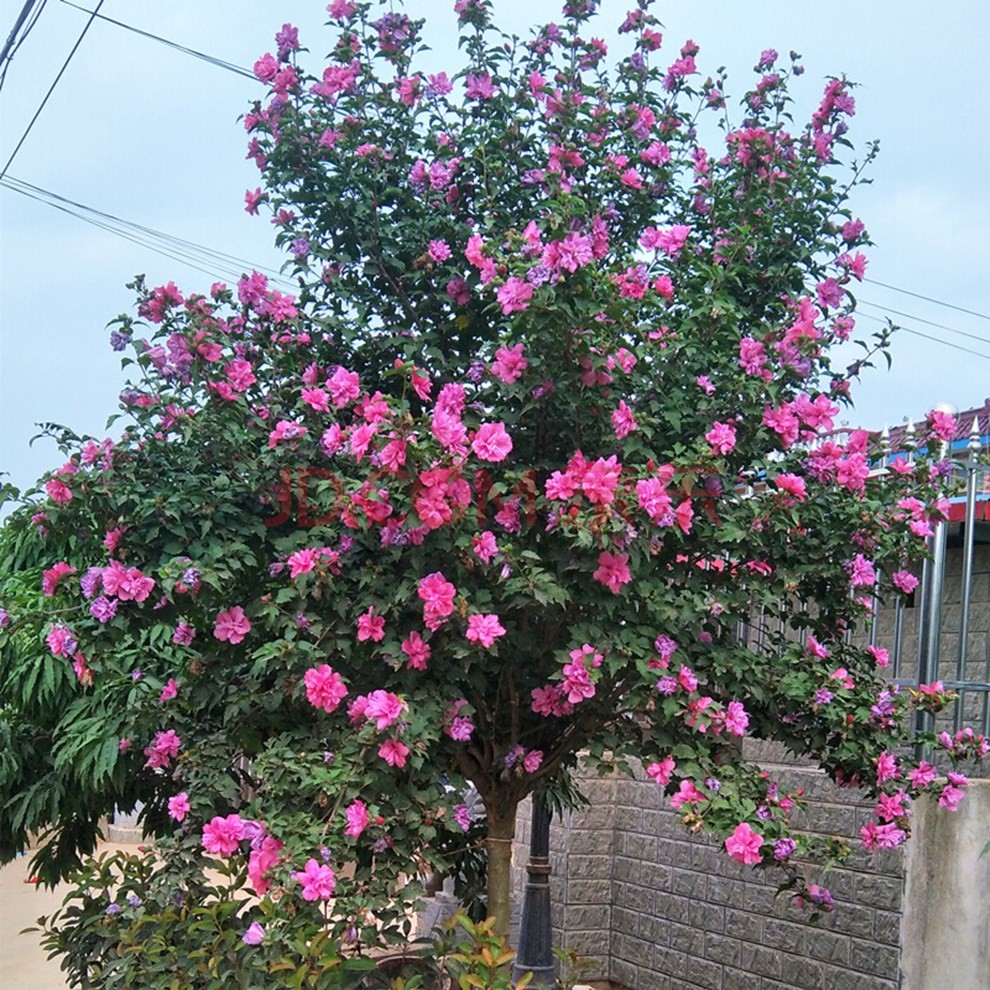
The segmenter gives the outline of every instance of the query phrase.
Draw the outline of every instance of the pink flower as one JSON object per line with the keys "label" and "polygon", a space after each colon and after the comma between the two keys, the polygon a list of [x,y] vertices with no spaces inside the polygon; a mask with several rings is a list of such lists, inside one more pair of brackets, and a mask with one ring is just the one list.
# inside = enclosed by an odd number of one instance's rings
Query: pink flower
{"label": "pink flower", "polygon": [[311,548],[306,548],[293,552],[286,561],[289,571],[290,578],[293,580],[301,574],[310,572],[315,568],[319,554],[318,550]]}
{"label": "pink flower", "polygon": [[511,384],[518,380],[529,364],[523,355],[524,345],[520,343],[510,348],[502,347],[495,351],[495,360],[490,367],[490,372],[507,384]]}
{"label": "pink flower", "polygon": [[542,764],[543,760],[544,754],[541,750],[530,750],[523,759],[523,768],[525,772],[531,774],[536,772]]}
{"label": "pink flower", "polygon": [[167,807],[169,816],[174,820],[181,823],[189,812],[191,808],[187,793],[183,791],[169,798]]}
{"label": "pink flower", "polygon": [[376,729],[380,731],[391,726],[408,708],[407,703],[396,695],[380,689],[370,693],[367,697],[363,711],[363,715],[366,720],[376,722]]}
{"label": "pink flower", "polygon": [[161,731],[156,734],[150,746],[143,751],[148,758],[145,767],[151,769],[166,769],[170,764],[171,760],[177,756],[181,747],[181,740],[174,730]]}
{"label": "pink flower", "polygon": [[214,636],[219,640],[228,642],[234,646],[244,640],[251,628],[251,623],[245,615],[242,606],[235,606],[218,615],[215,623]]}
{"label": "pink flower", "polygon": [[725,848],[732,859],[744,865],[754,865],[760,862],[762,858],[759,851],[764,842],[763,837],[757,833],[753,832],[748,823],[743,822],[737,825],[732,835],[725,840]]}
{"label": "pink flower", "polygon": [[906,833],[892,822],[885,824],[880,824],[870,821],[860,830],[861,838],[864,848],[868,850],[896,848],[906,840]]}
{"label": "pink flower", "polygon": [[481,424],[472,443],[472,450],[480,459],[493,462],[499,462],[505,459],[512,450],[512,440],[506,431],[503,422]]}
{"label": "pink flower", "polygon": [[375,614],[373,605],[366,612],[359,617],[357,625],[357,640],[362,641],[371,640],[379,643],[385,636],[385,622],[384,617]]}
{"label": "pink flower", "polygon": [[688,804],[693,806],[705,800],[705,795],[697,789],[692,781],[686,780],[682,780],[680,784],[678,793],[672,796],[670,800],[671,807],[675,809],[680,809],[683,805]]}
{"label": "pink flower", "polygon": [[345,834],[354,837],[358,836],[366,829],[369,819],[369,814],[366,805],[360,800],[356,798],[345,810],[345,815],[347,823]]}
{"label": "pink flower", "polygon": [[946,442],[951,441],[955,437],[958,427],[955,417],[950,413],[939,410],[933,410],[928,413],[928,419],[932,432],[936,438]]}
{"label": "pink flower", "polygon": [[938,805],[949,811],[954,812],[958,810],[958,806],[964,796],[964,791],[960,788],[950,784],[943,789],[938,801]]}
{"label": "pink flower", "polygon": [[408,746],[396,739],[389,739],[381,744],[377,754],[391,766],[398,768],[404,767],[410,750]]}
{"label": "pink flower", "polygon": [[711,446],[712,455],[725,455],[732,451],[736,444],[736,430],[730,423],[715,422],[711,429],[704,436]]}
{"label": "pink flower", "polygon": [[846,562],[845,566],[850,576],[850,582],[853,587],[862,586],[872,586],[876,580],[876,575],[873,563],[861,554],[857,554],[853,560]]}
{"label": "pink flower", "polygon": [[919,790],[927,787],[935,780],[937,773],[936,767],[926,761],[922,760],[917,767],[909,771],[907,776],[912,786]]}
{"label": "pink flower", "polygon": [[447,580],[440,571],[431,574],[420,580],[418,587],[418,595],[424,602],[424,619],[428,629],[432,631],[437,629],[453,611],[456,592],[455,586]]}
{"label": "pink flower", "polygon": [[70,565],[66,562],[62,561],[55,564],[49,569],[43,570],[42,577],[42,588],[43,594],[47,597],[53,596],[59,583],[66,577],[76,573],[76,568]]}
{"label": "pink flower", "polygon": [[623,586],[631,581],[631,573],[628,565],[629,555],[625,553],[613,554],[605,550],[598,557],[598,569],[592,574],[593,578],[603,584],[614,594],[618,594]]}
{"label": "pink flower", "polygon": [[342,367],[338,366],[334,373],[327,382],[333,402],[336,407],[341,408],[360,396],[359,376],[354,372],[348,372]]}
{"label": "pink flower", "polygon": [[892,582],[902,593],[909,594],[915,590],[919,583],[919,579],[908,571],[904,570],[899,570],[891,575]]}
{"label": "pink flower", "polygon": [[898,778],[900,774],[896,758],[891,753],[884,751],[876,761],[877,771],[877,783],[882,784],[890,780]]}
{"label": "pink flower", "polygon": [[312,858],[307,861],[304,871],[292,873],[293,878],[302,885],[302,896],[306,901],[328,900],[333,896],[335,889],[335,875],[333,871],[328,865],[319,863]]}
{"label": "pink flower", "polygon": [[179,684],[175,680],[170,678],[163,687],[159,699],[159,701],[163,703],[176,697],[178,693]]}
{"label": "pink flower", "polygon": [[513,312],[523,312],[528,308],[534,293],[534,287],[517,276],[510,276],[505,284],[498,289],[496,295],[504,316],[508,316]]}
{"label": "pink flower", "polygon": [[487,530],[472,538],[472,547],[473,551],[477,557],[487,564],[497,555],[499,551],[495,537],[493,533]]}
{"label": "pink flower", "polygon": [[472,816],[469,807],[465,804],[460,804],[453,807],[453,816],[454,820],[465,832],[469,830],[472,822]]}
{"label": "pink flower", "polygon": [[447,260],[451,257],[451,250],[448,244],[442,240],[430,240],[428,247],[428,253],[431,259],[437,263],[441,263]]}
{"label": "pink flower", "polygon": [[329,713],[334,711],[348,694],[348,690],[339,673],[336,673],[327,663],[306,671],[304,678],[307,698],[313,706]]}
{"label": "pink flower", "polygon": [[637,429],[637,423],[633,415],[631,408],[626,404],[624,400],[620,400],[619,405],[613,412],[611,418],[612,423],[617,439],[623,439]]}
{"label": "pink flower", "polygon": [[878,667],[886,667],[889,663],[889,651],[884,647],[867,646],[866,650],[870,653]]}
{"label": "pink flower", "polygon": [[248,878],[256,894],[260,897],[268,891],[270,884],[267,874],[282,862],[281,851],[284,847],[284,842],[273,836],[265,835],[259,843],[256,839],[252,839],[252,847],[248,863]]}
{"label": "pink flower", "polygon": [[252,215],[257,215],[259,204],[266,199],[266,196],[259,187],[252,191],[247,189],[244,196],[245,204],[245,211]]}
{"label": "pink flower", "polygon": [[265,83],[269,83],[274,78],[278,71],[279,67],[279,62],[269,53],[267,53],[256,61],[253,68],[254,74],[258,80]]}
{"label": "pink flower", "polygon": [[691,533],[693,522],[693,508],[690,499],[685,499],[678,505],[674,511],[674,520],[677,526],[685,533]]}
{"label": "pink flower", "polygon": [[256,380],[251,363],[243,359],[236,359],[227,364],[225,368],[225,374],[232,388],[237,392],[241,393],[247,390]]}
{"label": "pink flower", "polygon": [[[577,232],[572,232],[565,237],[563,241],[550,246],[553,250],[548,249],[544,256],[544,263],[555,260],[556,264],[551,264],[550,267],[557,267],[574,273],[578,268],[590,263],[594,258],[593,246],[590,238]],[[556,259],[552,257],[555,253]],[[547,257],[548,252],[551,257]]]}
{"label": "pink flower", "polygon": [[301,399],[314,410],[318,412],[327,412],[329,409],[329,397],[327,392],[323,388],[316,386],[311,387],[304,387],[301,391]]}
{"label": "pink flower", "polygon": [[665,786],[669,783],[672,773],[676,767],[676,763],[672,756],[668,756],[658,763],[653,763],[648,766],[646,771],[648,776],[655,780],[661,786]]}
{"label": "pink flower", "polygon": [[479,74],[469,74],[466,79],[466,95],[468,99],[487,100],[493,98],[497,90],[493,83],[491,76],[487,73],[481,73]]}
{"label": "pink flower", "polygon": [[807,496],[806,483],[804,479],[797,475],[789,473],[781,473],[774,478],[774,482],[781,491],[784,492],[796,501],[803,501]]}
{"label": "pink flower", "polygon": [[621,467],[618,463],[616,456],[612,455],[608,459],[598,458],[592,465],[588,466],[581,480],[581,487],[591,503],[606,504],[611,503],[614,499],[614,491],[617,486]]}
{"label": "pink flower", "polygon": [[470,642],[479,643],[486,648],[492,647],[496,639],[504,635],[506,631],[495,614],[472,614],[468,619],[466,637]]}
{"label": "pink flower", "polygon": [[181,620],[177,625],[173,633],[172,642],[177,645],[190,645],[195,637],[195,628],[187,624]]}
{"label": "pink flower", "polygon": [[264,940],[266,933],[264,926],[257,922],[252,922],[242,936],[242,942],[247,945],[254,946],[260,945]]}
{"label": "pink flower", "polygon": [[431,654],[431,648],[417,631],[412,631],[408,637],[402,641],[401,648],[408,658],[407,665],[410,669],[425,670]]}
{"label": "pink flower", "polygon": [[726,728],[731,734],[739,736],[744,735],[749,723],[749,717],[741,703],[737,701],[731,701],[727,707],[724,719],[724,723]]}
{"label": "pink flower", "polygon": [[202,846],[209,853],[222,856],[228,856],[233,854],[237,851],[240,841],[245,838],[245,821],[236,814],[231,814],[225,817],[216,816],[204,826],[202,836]]}

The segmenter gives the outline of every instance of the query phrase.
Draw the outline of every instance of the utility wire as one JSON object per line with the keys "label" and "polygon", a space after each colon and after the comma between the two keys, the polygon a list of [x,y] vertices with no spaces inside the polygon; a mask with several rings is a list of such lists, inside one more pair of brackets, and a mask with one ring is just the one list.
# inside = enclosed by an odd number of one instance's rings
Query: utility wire
{"label": "utility wire", "polygon": [[[899,324],[895,324],[893,329],[900,331],[932,341],[947,347],[990,360],[990,354],[977,351],[910,328]],[[867,313],[863,313],[859,316],[881,323],[887,324],[888,321]]]}
{"label": "utility wire", "polygon": [[273,269],[254,264],[242,258],[208,248],[204,246],[101,211],[8,175],[0,180],[0,185],[66,213],[116,235],[188,265],[214,277],[237,279],[247,271],[256,270],[266,273],[274,281],[287,288],[298,289],[297,285],[285,278]]}
{"label": "utility wire", "polygon": [[47,92],[45,96],[13,151],[0,173],[0,180],[4,177],[13,161],[40,115],[57,85],[83,40],[104,1],[100,0],[95,11],[91,15],[77,40]]}
{"label": "utility wire", "polygon": [[968,309],[921,294],[869,278],[865,278],[864,281],[869,283],[941,306],[951,309],[986,320],[990,320],[990,315]]}
{"label": "utility wire", "polygon": [[28,37],[38,20],[48,0],[42,0],[30,21],[18,37],[18,33],[28,16],[36,0],[26,0],[25,4],[20,13],[0,53],[0,89],[2,89],[9,66],[24,40]]}
{"label": "utility wire", "polygon": [[943,330],[984,343],[990,343],[990,338],[970,333],[936,322],[874,303],[860,299],[860,303],[869,307],[894,314],[934,328]]}
{"label": "utility wire", "polygon": [[[214,56],[209,55],[187,47],[104,15],[93,14],[102,20],[179,51],[258,82],[257,78],[252,71]],[[86,8],[73,3],[69,0],[60,0],[66,5],[86,13],[94,13]]]}

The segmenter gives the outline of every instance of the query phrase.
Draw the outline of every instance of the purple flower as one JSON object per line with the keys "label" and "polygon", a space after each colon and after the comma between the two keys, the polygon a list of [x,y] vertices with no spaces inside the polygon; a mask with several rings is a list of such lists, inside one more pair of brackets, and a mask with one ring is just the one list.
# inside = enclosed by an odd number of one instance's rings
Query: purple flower
{"label": "purple flower", "polygon": [[102,567],[90,567],[80,580],[80,586],[85,598],[90,600],[101,586],[103,569]]}
{"label": "purple flower", "polygon": [[129,332],[117,330],[113,330],[110,334],[110,344],[113,350],[119,352],[124,350],[130,342],[131,336]]}
{"label": "purple flower", "polygon": [[824,705],[828,704],[832,701],[834,696],[832,692],[825,688],[820,688],[815,693],[815,703],[819,705]]}
{"label": "purple flower", "polygon": [[551,279],[553,275],[552,269],[545,265],[541,264],[537,264],[530,269],[526,277],[528,282],[533,286],[537,287],[545,283]]}
{"label": "purple flower", "polygon": [[266,932],[263,926],[259,922],[254,922],[248,928],[242,937],[243,943],[253,946],[261,944],[265,937]]}
{"label": "purple flower", "polygon": [[111,620],[115,617],[117,611],[118,603],[116,599],[109,599],[104,596],[100,596],[91,603],[89,610],[90,614],[100,622],[105,623]]}
{"label": "purple flower", "polygon": [[108,905],[105,910],[105,914],[108,916],[113,916],[117,915],[121,913],[122,909],[121,905],[114,902]]}
{"label": "purple flower", "polygon": [[774,845],[773,855],[778,862],[782,862],[788,859],[792,855],[796,848],[796,842],[793,838],[787,837],[777,841]]}

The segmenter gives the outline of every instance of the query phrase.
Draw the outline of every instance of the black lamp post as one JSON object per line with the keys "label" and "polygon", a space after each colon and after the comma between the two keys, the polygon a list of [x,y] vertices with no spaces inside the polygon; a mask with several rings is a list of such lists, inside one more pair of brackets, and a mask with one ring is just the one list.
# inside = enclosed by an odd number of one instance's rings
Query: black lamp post
{"label": "black lamp post", "polygon": [[551,812],[535,793],[532,800],[531,845],[520,925],[519,948],[512,975],[517,980],[529,971],[533,974],[530,986],[552,986],[556,983],[552,941],[549,876],[551,872],[549,858],[549,840]]}

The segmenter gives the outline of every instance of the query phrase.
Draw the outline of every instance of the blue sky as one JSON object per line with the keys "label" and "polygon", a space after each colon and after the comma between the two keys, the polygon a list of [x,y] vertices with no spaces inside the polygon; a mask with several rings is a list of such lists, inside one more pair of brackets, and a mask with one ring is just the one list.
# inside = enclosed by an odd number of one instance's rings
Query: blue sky
{"label": "blue sky", "polygon": [[[704,75],[728,67],[730,95],[742,95],[762,48],[802,52],[806,73],[798,95],[798,111],[810,113],[828,75],[844,73],[859,83],[852,135],[859,146],[879,138],[881,156],[854,204],[873,236],[868,278],[983,314],[990,314],[990,192],[985,175],[990,148],[984,101],[985,42],[990,35],[990,6],[982,0],[959,0],[938,6],[919,0],[865,4],[838,12],[835,5],[758,0],[670,0],[656,5],[670,59],[689,37],[701,46],[697,64]],[[8,175],[95,208],[271,269],[279,266],[267,219],[244,214],[243,191],[259,183],[237,118],[261,89],[257,83],[98,20],[88,32],[46,107],[10,167]],[[0,469],[22,488],[62,460],[50,442],[27,446],[38,421],[54,421],[102,437],[123,383],[118,356],[108,346],[107,322],[132,304],[125,282],[141,271],[153,285],[173,279],[185,292],[207,290],[214,277],[0,187]],[[856,409],[842,416],[851,425],[877,427],[920,416],[936,402],[949,401],[963,409],[981,404],[990,393],[990,321],[869,283],[862,288],[861,328],[872,333],[886,310],[912,331],[895,336],[893,371],[867,371],[855,394]],[[333,38],[325,23],[325,3],[302,0],[155,0],[140,4],[106,0],[100,13],[247,68],[268,49],[283,21],[297,25],[314,69]],[[31,34],[17,52],[0,93],[0,168],[6,162],[88,18],[61,0],[48,0]],[[451,0],[408,0],[406,12],[427,17],[432,71],[459,67]],[[496,19],[504,29],[526,36],[531,26],[559,16],[557,0],[495,0]],[[595,33],[611,43],[630,0],[604,0]],[[21,2],[11,2],[0,16],[0,38],[6,38]]]}

